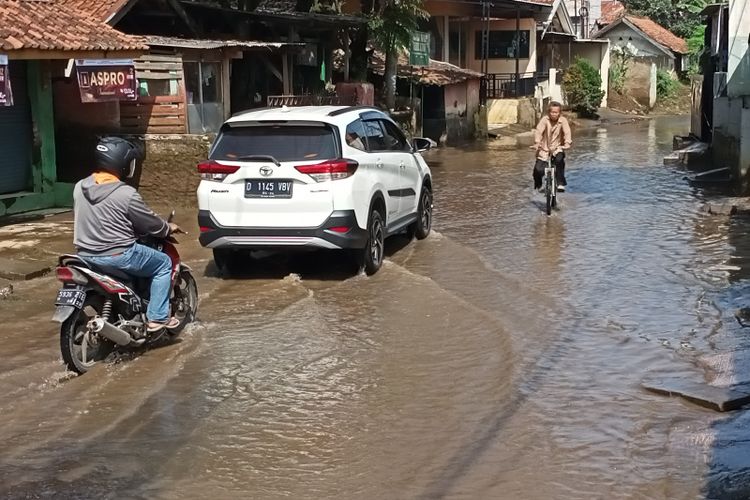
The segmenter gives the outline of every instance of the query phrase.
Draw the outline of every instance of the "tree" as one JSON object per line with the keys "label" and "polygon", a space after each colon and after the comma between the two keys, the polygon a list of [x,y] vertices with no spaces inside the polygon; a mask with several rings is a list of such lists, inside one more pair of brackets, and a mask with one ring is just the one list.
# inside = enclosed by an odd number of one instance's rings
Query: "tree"
{"label": "tree", "polygon": [[385,54],[385,88],[386,104],[389,109],[394,109],[399,53],[410,45],[412,32],[417,30],[421,19],[426,19],[429,15],[423,8],[423,0],[381,0],[377,6],[373,5],[370,17],[369,26],[372,37],[376,44]]}
{"label": "tree", "polygon": [[660,24],[682,38],[689,38],[701,24],[700,12],[707,4],[707,0],[622,0],[629,12],[645,16]]}

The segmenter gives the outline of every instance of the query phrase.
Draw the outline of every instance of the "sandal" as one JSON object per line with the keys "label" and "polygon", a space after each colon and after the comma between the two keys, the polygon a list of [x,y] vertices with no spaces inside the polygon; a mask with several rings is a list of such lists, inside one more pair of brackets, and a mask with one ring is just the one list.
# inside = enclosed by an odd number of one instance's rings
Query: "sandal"
{"label": "sandal", "polygon": [[148,323],[147,329],[150,333],[158,331],[162,329],[173,329],[179,326],[180,322],[177,318],[171,317],[170,319],[164,322],[150,321]]}

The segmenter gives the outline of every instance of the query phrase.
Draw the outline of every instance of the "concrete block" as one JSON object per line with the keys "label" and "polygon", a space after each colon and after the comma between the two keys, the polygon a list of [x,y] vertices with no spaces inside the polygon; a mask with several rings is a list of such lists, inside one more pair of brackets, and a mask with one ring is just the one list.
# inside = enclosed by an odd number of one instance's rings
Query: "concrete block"
{"label": "concrete block", "polygon": [[674,153],[664,157],[664,165],[667,166],[677,166],[681,165],[681,159],[678,153]]}
{"label": "concrete block", "polygon": [[706,408],[721,412],[736,410],[750,403],[750,388],[715,387],[711,385],[687,381],[683,378],[665,378],[646,379],[642,382],[641,386],[648,391],[669,396],[679,396],[690,402]]}
{"label": "concrete block", "polygon": [[692,137],[686,136],[681,136],[675,135],[673,138],[673,150],[680,150],[686,148],[696,141]]}
{"label": "concrete block", "polygon": [[0,257],[0,278],[15,281],[23,281],[32,279],[43,276],[51,271],[52,267],[49,262],[34,260],[22,260],[3,258]]}

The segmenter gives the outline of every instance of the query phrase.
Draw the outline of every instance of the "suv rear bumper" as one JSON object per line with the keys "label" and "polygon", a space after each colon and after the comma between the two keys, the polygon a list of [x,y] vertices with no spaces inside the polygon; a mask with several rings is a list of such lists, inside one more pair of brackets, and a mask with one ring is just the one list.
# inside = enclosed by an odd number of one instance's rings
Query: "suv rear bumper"
{"label": "suv rear bumper", "polygon": [[[357,249],[364,248],[368,238],[367,230],[360,228],[357,223],[354,210],[336,211],[320,226],[316,228],[248,228],[224,227],[218,224],[208,210],[200,210],[198,214],[198,220],[201,231],[199,241],[203,247],[216,248],[256,249],[282,248]],[[329,228],[350,228],[345,232],[335,232]]]}

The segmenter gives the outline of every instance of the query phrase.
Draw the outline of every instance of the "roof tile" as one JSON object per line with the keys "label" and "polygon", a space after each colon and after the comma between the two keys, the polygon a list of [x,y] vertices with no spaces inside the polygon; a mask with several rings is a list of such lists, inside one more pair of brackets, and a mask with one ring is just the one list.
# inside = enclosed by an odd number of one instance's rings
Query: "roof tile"
{"label": "roof tile", "polygon": [[27,49],[56,50],[61,51],[114,50],[143,50],[147,49],[143,39],[118,32],[101,21],[79,13],[67,5],[65,0],[0,0],[0,51]]}
{"label": "roof tile", "polygon": [[686,54],[689,52],[687,42],[670,31],[649,18],[628,15],[624,18],[634,25],[640,30],[655,41],[674,52],[681,54]]}

